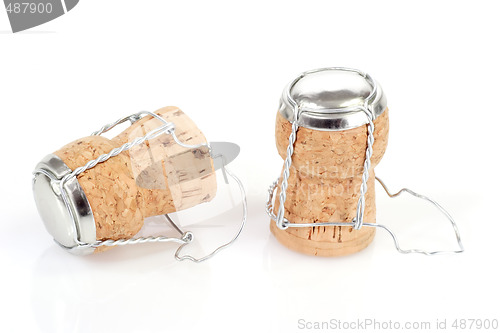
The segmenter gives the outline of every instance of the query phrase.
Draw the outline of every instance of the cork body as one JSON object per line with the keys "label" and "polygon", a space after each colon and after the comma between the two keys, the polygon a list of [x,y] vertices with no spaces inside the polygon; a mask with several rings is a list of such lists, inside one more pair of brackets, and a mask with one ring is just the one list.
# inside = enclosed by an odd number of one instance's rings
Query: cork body
{"label": "cork body", "polygon": [[[355,216],[361,183],[367,143],[367,125],[342,131],[320,131],[299,127],[290,169],[284,216],[292,223],[337,222],[351,222]],[[291,249],[307,254],[321,256],[339,256],[357,252],[368,246],[373,239],[376,228],[364,227],[357,231],[350,227],[319,227],[278,229],[275,222],[271,220],[271,231],[281,243]],[[365,197],[364,223],[375,223],[376,217],[374,184],[375,180],[374,168],[380,161],[386,149],[389,127],[387,108],[374,122],[375,126],[373,152],[367,193]],[[292,124],[278,112],[276,122],[276,143],[280,156],[285,159]],[[274,205],[276,215],[279,205],[279,186]]]}
{"label": "cork body", "polygon": [[[163,134],[116,156],[80,174],[77,178],[91,206],[96,227],[96,240],[131,238],[140,230],[146,217],[170,213],[191,207],[203,202],[210,201],[216,194],[216,181],[212,161],[207,148],[189,149],[177,145],[171,136]],[[89,136],[70,143],[53,153],[58,156],[73,170],[125,143],[142,136],[161,125],[160,121],[148,115],[111,140],[101,136]],[[182,111],[175,107],[165,107],[155,113],[176,125],[176,134],[180,141],[192,145],[205,143],[206,139],[198,128]]]}

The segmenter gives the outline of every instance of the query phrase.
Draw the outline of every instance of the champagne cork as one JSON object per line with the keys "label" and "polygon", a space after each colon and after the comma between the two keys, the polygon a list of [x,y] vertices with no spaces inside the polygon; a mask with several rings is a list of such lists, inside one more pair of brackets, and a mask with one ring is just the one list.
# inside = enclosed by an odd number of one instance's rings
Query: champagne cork
{"label": "champagne cork", "polygon": [[[217,191],[213,162],[207,147],[189,149],[177,144],[171,135],[161,134],[88,169],[66,184],[71,206],[74,210],[76,228],[72,228],[70,216],[62,210],[60,194],[54,192],[51,199],[49,187],[56,192],[55,182],[42,175],[36,176],[34,182],[35,198],[40,212],[48,230],[59,244],[77,254],[89,254],[93,249],[80,249],[75,242],[75,229],[81,241],[91,244],[96,241],[109,240],[128,239],[137,234],[142,227],[146,217],[166,214],[189,208],[212,199]],[[42,160],[37,169],[47,170],[57,177],[77,168],[126,143],[143,136],[162,125],[161,121],[151,116],[145,116],[112,139],[108,139],[102,136],[90,136],[73,141]],[[155,113],[167,121],[175,124],[175,133],[180,142],[192,145],[207,143],[204,135],[192,121],[182,111],[175,107],[165,107]],[[51,212],[47,211],[47,206],[52,206]]]}
{"label": "champagne cork", "polygon": [[[340,256],[357,252],[367,247],[374,238],[375,228],[366,227],[356,230],[350,226],[313,226],[317,222],[352,222],[355,217],[359,198],[367,146],[367,116],[361,109],[368,98],[375,115],[373,152],[365,197],[364,223],[375,223],[376,215],[374,183],[375,179],[374,168],[381,160],[387,146],[389,122],[385,99],[379,86],[370,82],[361,72],[342,69],[326,69],[304,75],[286,88],[276,119],[276,145],[281,158],[286,159],[293,118],[293,105],[289,104],[288,91],[290,96],[297,104],[300,115],[298,119],[300,126],[297,131],[289,174],[286,200],[284,204],[284,217],[290,221],[290,227],[283,230],[277,227],[276,222],[271,219],[270,230],[280,243],[291,249],[307,254],[319,256]],[[282,176],[279,182],[274,204],[274,215],[278,212]],[[293,227],[294,223],[310,223],[312,227]]]}

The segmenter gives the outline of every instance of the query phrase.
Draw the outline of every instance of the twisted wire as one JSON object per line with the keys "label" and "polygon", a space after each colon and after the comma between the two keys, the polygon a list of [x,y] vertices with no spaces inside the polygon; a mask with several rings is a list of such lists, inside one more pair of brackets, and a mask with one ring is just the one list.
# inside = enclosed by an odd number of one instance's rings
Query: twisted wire
{"label": "twisted wire", "polygon": [[280,196],[280,203],[277,215],[276,223],[278,228],[282,229],[286,229],[288,223],[284,221],[284,213],[285,209],[284,206],[286,199],[286,191],[288,187],[289,170],[291,165],[293,152],[294,152],[294,144],[296,140],[296,134],[299,127],[297,118],[292,124],[288,147],[287,148],[287,155],[284,162],[284,167],[281,187]]}
{"label": "twisted wire", "polygon": [[107,132],[118,125],[124,123],[122,122],[131,121],[131,123],[133,123],[139,119],[141,114],[150,113],[146,111],[142,111],[144,112],[138,112],[138,113],[121,118],[112,123],[107,124],[102,127],[98,130],[92,133],[91,132],[91,136],[97,136]]}
{"label": "twisted wire", "polygon": [[132,125],[134,123],[142,118],[142,116],[148,115],[154,118],[155,118],[164,124],[164,125],[171,124],[164,119],[160,116],[152,112],[148,111],[141,111],[136,113],[119,119],[114,122],[105,125],[98,130],[92,133],[91,132],[91,136],[95,136],[100,135],[107,132],[123,122],[130,121]]}
{"label": "twisted wire", "polygon": [[102,241],[97,241],[92,244],[87,245],[91,247],[96,248],[103,246],[115,246],[132,245],[144,243],[157,242],[173,242],[183,244],[190,242],[187,238],[186,233],[180,238],[161,236],[155,236],[143,237],[127,239],[122,239],[114,240],[110,239]]}
{"label": "twisted wire", "polygon": [[[272,211],[273,209],[273,204],[272,200],[273,198],[274,192],[279,182],[279,178],[278,178],[268,187],[268,191],[267,200],[265,205],[266,211],[269,216],[275,220],[277,219],[275,215],[274,215]],[[271,215],[272,213],[272,217]]]}
{"label": "twisted wire", "polygon": [[137,145],[141,144],[146,141],[154,138],[164,133],[171,134],[175,128],[172,123],[168,123],[163,125],[156,129],[151,131],[144,136],[143,137],[139,137],[130,142],[125,143],[120,147],[112,149],[109,153],[103,154],[95,159],[88,162],[83,166],[79,167],[72,171],[68,178],[77,176],[87,170],[94,167],[98,164],[106,161],[110,158],[118,155],[123,152],[128,150]]}
{"label": "twisted wire", "polygon": [[373,134],[374,130],[373,115],[366,107],[364,111],[367,116],[368,120],[367,133],[368,131],[367,140],[367,146],[362,177],[362,182],[360,186],[360,195],[357,206],[356,215],[354,223],[354,229],[359,230],[363,225],[363,221],[365,205],[365,195],[367,191],[368,186],[367,186],[371,164],[371,158],[373,154],[373,150],[374,136]]}

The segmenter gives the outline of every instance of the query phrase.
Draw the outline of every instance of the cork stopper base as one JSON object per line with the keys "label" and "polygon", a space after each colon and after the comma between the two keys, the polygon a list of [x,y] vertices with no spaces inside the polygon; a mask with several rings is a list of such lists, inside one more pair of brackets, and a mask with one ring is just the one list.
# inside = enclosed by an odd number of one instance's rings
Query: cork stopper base
{"label": "cork stopper base", "polygon": [[[289,231],[292,229],[281,230],[277,227],[275,222],[271,220],[270,229],[272,233],[281,244],[292,250],[306,254],[317,256],[331,257],[349,255],[360,251],[366,248],[372,241],[375,235],[375,228],[364,227],[358,231],[353,231],[355,234],[349,240],[340,242],[322,241],[312,240],[308,238],[303,238]],[[317,229],[322,228],[330,228],[334,229],[333,233],[342,234],[342,227],[317,227]]]}
{"label": "cork stopper base", "polygon": [[[271,220],[270,227],[272,233],[280,243],[293,250],[314,256],[340,256],[355,253],[367,247],[373,240],[375,233],[375,227],[363,227],[359,230],[355,230],[351,227],[321,227],[294,228],[293,223],[333,222],[352,222],[356,215],[357,206],[362,178],[367,136],[367,125],[344,131],[318,131],[300,127],[297,133],[297,138],[288,181],[287,196],[284,215],[293,225],[283,231],[277,227],[275,221]],[[388,136],[388,112],[386,109],[375,121],[374,144],[370,172],[365,200],[364,223],[376,223],[375,190],[375,177],[374,168],[381,159],[386,149]],[[280,155],[285,159],[288,140],[292,125],[278,113],[276,123],[276,143]],[[280,180],[274,204],[276,214],[279,206]]]}

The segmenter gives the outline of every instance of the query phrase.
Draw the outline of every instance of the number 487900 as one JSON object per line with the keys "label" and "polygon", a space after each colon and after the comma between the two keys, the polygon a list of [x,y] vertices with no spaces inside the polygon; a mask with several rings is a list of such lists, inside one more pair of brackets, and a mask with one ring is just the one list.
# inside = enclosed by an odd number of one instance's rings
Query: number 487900
{"label": "number 487900", "polygon": [[490,329],[497,330],[499,327],[499,323],[497,319],[455,319],[452,324],[453,329],[465,330],[469,330],[474,329],[479,330],[484,329],[486,330]]}
{"label": "number 487900", "polygon": [[41,14],[45,13],[49,14],[53,11],[53,7],[51,3],[35,3],[23,2],[21,3],[9,3],[6,8],[7,12],[9,13],[21,14],[19,13],[26,14],[34,14],[36,13]]}

